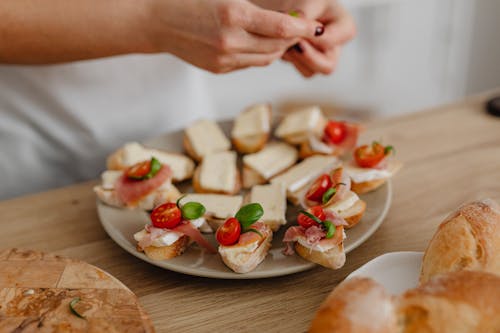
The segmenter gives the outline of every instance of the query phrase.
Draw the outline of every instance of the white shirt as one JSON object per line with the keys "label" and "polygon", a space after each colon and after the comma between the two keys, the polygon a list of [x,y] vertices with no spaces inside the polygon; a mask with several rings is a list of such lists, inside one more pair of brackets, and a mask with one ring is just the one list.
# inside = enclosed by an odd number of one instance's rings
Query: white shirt
{"label": "white shirt", "polygon": [[139,141],[162,134],[167,131],[183,127],[188,123],[203,117],[214,118],[213,109],[207,98],[201,71],[167,55],[132,55],[58,65],[42,66],[14,66],[0,65],[0,199],[2,199],[94,178],[105,168],[105,159],[108,154],[128,141],[135,140]]}

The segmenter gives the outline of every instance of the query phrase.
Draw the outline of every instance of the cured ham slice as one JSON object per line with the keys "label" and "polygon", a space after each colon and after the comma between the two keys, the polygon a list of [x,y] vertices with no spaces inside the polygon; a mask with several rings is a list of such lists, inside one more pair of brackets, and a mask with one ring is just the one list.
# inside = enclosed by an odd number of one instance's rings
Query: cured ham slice
{"label": "cured ham slice", "polygon": [[205,239],[197,228],[193,226],[190,222],[186,221],[182,221],[179,225],[172,229],[171,231],[180,232],[187,236],[192,240],[202,247],[206,249],[211,253],[217,253],[217,250]]}
{"label": "cured ham slice", "polygon": [[128,205],[133,205],[160,187],[171,178],[172,172],[169,166],[164,164],[155,176],[150,179],[142,180],[137,180],[131,179],[126,176],[127,172],[124,172],[122,176],[118,178],[115,184],[115,189],[119,200]]}
{"label": "cured ham slice", "polygon": [[254,232],[248,232],[248,231],[240,235],[240,237],[238,241],[234,246],[243,246],[256,242],[260,242],[264,240],[269,232],[269,228],[267,228],[265,224],[260,222],[259,222],[252,224],[251,228],[256,230],[260,232],[262,235],[262,237],[258,234]]}
{"label": "cured ham slice", "polygon": [[344,235],[343,226],[339,225],[341,226],[336,226],[336,230],[334,236],[328,239],[326,237],[325,239],[326,233],[321,227],[317,226],[313,226],[306,229],[301,226],[295,226],[288,228],[283,239],[287,246],[283,252],[283,254],[287,255],[291,255],[294,253],[293,248],[293,243],[297,241],[301,238],[305,239],[308,244],[312,246],[321,245],[337,245],[341,243],[344,239]]}

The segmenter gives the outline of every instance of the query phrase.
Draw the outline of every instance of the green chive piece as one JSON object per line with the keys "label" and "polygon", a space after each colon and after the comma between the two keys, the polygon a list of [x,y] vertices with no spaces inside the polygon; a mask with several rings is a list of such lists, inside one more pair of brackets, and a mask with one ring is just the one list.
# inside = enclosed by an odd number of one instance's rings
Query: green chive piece
{"label": "green chive piece", "polygon": [[335,226],[332,222],[327,220],[323,222],[323,226],[325,227],[327,233],[326,234],[326,238],[329,239],[333,237],[336,231],[336,227]]}
{"label": "green chive piece", "polygon": [[301,214],[302,214],[308,217],[317,223],[321,225],[324,223],[318,218],[312,214],[306,211],[302,210],[298,213]]}
{"label": "green chive piece", "polygon": [[253,228],[250,228],[248,229],[242,233],[251,232],[258,234],[262,239],[264,237],[261,232],[260,232],[257,230]]}
{"label": "green chive piece", "polygon": [[85,319],[85,317],[81,314],[74,308],[76,304],[80,301],[80,299],[79,297],[75,297],[77,298],[72,299],[69,304],[70,311],[75,315],[80,318]]}
{"label": "green chive piece", "polygon": [[240,208],[238,212],[236,213],[235,218],[239,221],[241,225],[243,230],[245,230],[250,227],[253,223],[257,222],[263,215],[264,211],[262,207],[259,203],[250,203]]}
{"label": "green chive piece", "polygon": [[293,10],[289,12],[289,15],[293,17],[299,17],[299,12],[297,11]]}
{"label": "green chive piece", "polygon": [[185,219],[189,220],[193,220],[198,218],[204,215],[206,211],[206,209],[201,203],[197,202],[189,202],[185,204],[179,209],[181,209],[182,217]]}
{"label": "green chive piece", "polygon": [[330,188],[323,194],[322,199],[322,204],[326,204],[333,196],[336,192],[336,188],[332,188],[334,187]]}
{"label": "green chive piece", "polygon": [[384,150],[384,154],[387,155],[390,153],[391,153],[395,154],[395,150],[393,146],[389,145],[390,146],[386,146]]}

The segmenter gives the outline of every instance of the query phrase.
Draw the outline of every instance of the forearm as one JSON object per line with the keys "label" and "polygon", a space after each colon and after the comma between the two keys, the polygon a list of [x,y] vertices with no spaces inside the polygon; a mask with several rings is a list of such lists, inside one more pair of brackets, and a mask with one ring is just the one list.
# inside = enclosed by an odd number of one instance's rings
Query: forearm
{"label": "forearm", "polygon": [[0,63],[19,64],[46,64],[96,58],[131,53],[149,53],[155,51],[149,35],[148,26],[150,22],[148,0],[15,0],[1,0],[0,6]]}

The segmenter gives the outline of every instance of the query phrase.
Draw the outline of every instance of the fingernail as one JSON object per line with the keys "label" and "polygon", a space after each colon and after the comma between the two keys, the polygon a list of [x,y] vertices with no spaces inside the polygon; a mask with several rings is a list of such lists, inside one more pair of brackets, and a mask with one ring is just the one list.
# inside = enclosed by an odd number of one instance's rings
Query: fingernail
{"label": "fingernail", "polygon": [[318,26],[317,28],[316,26],[315,32],[315,36],[321,36],[324,32],[324,27],[322,26]]}
{"label": "fingernail", "polygon": [[303,53],[303,49],[302,48],[300,45],[300,43],[299,45],[298,43],[294,45],[293,48],[293,49],[299,53]]}

